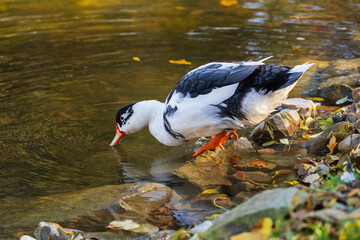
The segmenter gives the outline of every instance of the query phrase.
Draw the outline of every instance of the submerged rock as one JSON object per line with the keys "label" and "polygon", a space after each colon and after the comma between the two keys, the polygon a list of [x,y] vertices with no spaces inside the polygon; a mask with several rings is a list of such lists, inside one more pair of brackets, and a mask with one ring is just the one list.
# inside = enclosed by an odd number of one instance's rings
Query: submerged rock
{"label": "submerged rock", "polygon": [[296,110],[284,110],[280,112],[267,119],[258,125],[251,133],[250,137],[255,141],[261,143],[271,140],[292,136],[298,127],[301,121],[300,116]]}
{"label": "submerged rock", "polygon": [[325,87],[329,87],[329,86],[334,84],[337,85],[344,85],[342,84],[348,85],[351,87],[360,87],[360,74],[356,73],[352,73],[352,74],[330,78],[323,82],[322,82],[320,86],[324,88]]}
{"label": "submerged rock", "polygon": [[342,98],[347,97],[352,100],[352,93],[353,89],[348,85],[344,84],[330,84],[329,86],[325,87],[321,87],[310,91],[308,94],[311,97],[320,97],[324,99],[326,104],[332,105],[336,105],[336,101]]}
{"label": "submerged rock", "polygon": [[230,186],[231,183],[227,177],[228,173],[232,170],[232,166],[228,160],[229,156],[237,155],[242,152],[254,151],[252,146],[248,139],[241,137],[236,141],[228,145],[225,150],[217,151],[207,151],[198,156],[192,161],[187,163],[175,171],[174,174],[182,178],[186,178],[192,183],[199,186],[203,189],[207,189],[212,186]]}
{"label": "submerged rock", "polygon": [[280,188],[268,190],[255,195],[245,202],[239,205],[233,209],[221,215],[221,216],[205,233],[205,239],[227,239],[231,236],[249,230],[259,219],[267,217],[274,219],[281,217],[288,213],[288,211],[294,208],[308,199],[309,195],[295,187],[290,188]]}

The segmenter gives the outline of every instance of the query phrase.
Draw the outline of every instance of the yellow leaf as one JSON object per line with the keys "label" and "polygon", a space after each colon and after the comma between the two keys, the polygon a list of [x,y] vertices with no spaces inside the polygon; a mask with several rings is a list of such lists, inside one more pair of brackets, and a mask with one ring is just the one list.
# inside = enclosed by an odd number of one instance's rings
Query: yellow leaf
{"label": "yellow leaf", "polygon": [[288,169],[281,169],[283,170],[279,170],[275,171],[275,176],[274,174],[273,178],[277,176],[278,175],[287,175],[293,173],[293,171]]}
{"label": "yellow leaf", "polygon": [[136,57],[131,58],[135,61],[139,61],[138,62],[142,60],[140,58],[135,56]]}
{"label": "yellow leaf", "polygon": [[220,3],[221,5],[227,7],[232,6],[238,4],[237,0],[221,0]]}
{"label": "yellow leaf", "polygon": [[305,99],[308,99],[306,100],[319,101],[324,101],[324,99],[319,97],[310,97]]}
{"label": "yellow leaf", "polygon": [[318,105],[320,106],[316,106],[317,111],[318,110],[329,111],[334,111],[340,109],[340,107],[336,106],[328,106]]}
{"label": "yellow leaf", "polygon": [[299,184],[299,182],[295,180],[293,181],[286,182],[291,185],[295,185]]}
{"label": "yellow leaf", "polygon": [[323,132],[319,132],[321,133],[311,135],[309,134],[303,134],[302,137],[307,140],[311,140],[316,138],[320,136]]}
{"label": "yellow leaf", "polygon": [[300,196],[295,196],[292,198],[292,202],[291,200],[292,205],[296,205],[297,202],[301,199]]}
{"label": "yellow leaf", "polygon": [[336,145],[337,145],[336,138],[334,135],[330,140],[328,146],[327,144],[328,149],[329,147],[330,153],[333,153],[333,151]]}
{"label": "yellow leaf", "polygon": [[272,228],[273,222],[271,218],[264,218],[259,220],[258,220],[253,227],[250,232],[246,232],[230,237],[230,240],[260,240],[267,239],[272,233]]}
{"label": "yellow leaf", "polygon": [[300,51],[300,46],[292,45],[292,49],[298,51]]}
{"label": "yellow leaf", "polygon": [[300,123],[300,128],[304,130],[309,130],[309,124],[310,124],[315,121],[315,119],[311,117],[308,117],[305,121]]}
{"label": "yellow leaf", "polygon": [[250,162],[250,165],[253,166],[261,167],[265,167],[269,164],[263,161],[258,160],[254,160]]}
{"label": "yellow leaf", "polygon": [[179,59],[181,60],[169,60],[169,63],[176,64],[190,65],[192,63],[190,62],[189,62],[184,59]]}
{"label": "yellow leaf", "polygon": [[219,193],[219,191],[215,189],[207,189],[209,190],[205,190],[200,194],[210,194]]}

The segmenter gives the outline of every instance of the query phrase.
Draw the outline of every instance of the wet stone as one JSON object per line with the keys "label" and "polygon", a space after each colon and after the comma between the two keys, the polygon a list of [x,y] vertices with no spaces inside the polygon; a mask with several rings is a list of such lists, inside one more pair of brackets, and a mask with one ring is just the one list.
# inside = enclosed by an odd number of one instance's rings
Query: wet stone
{"label": "wet stone", "polygon": [[345,139],[339,143],[338,146],[339,151],[344,152],[342,153],[347,153],[351,151],[353,149],[357,148],[357,147],[360,143],[360,134],[353,134],[348,136]]}
{"label": "wet stone", "polygon": [[326,104],[335,105],[336,105],[336,101],[342,98],[347,97],[350,99],[352,98],[352,93],[353,89],[349,86],[345,84],[332,84],[327,87],[320,88],[312,90],[307,94],[311,97],[320,97],[324,99]]}
{"label": "wet stone", "polygon": [[289,98],[285,100],[282,106],[283,107],[287,109],[296,110],[298,110],[299,114],[303,117],[307,117],[314,116],[316,113],[316,106],[314,102],[313,101],[301,98]]}

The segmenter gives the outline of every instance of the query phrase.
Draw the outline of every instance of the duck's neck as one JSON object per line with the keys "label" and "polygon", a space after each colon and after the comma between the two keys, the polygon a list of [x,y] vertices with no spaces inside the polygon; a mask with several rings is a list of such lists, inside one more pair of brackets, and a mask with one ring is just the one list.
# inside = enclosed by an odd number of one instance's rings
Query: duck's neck
{"label": "duck's neck", "polygon": [[148,101],[143,101],[136,104],[140,106],[139,107],[143,108],[144,116],[144,120],[148,122],[149,131],[158,141],[165,145],[172,146],[176,146],[184,144],[185,142],[183,138],[174,137],[174,134],[169,133],[169,125],[166,130],[166,125],[164,121],[164,115],[163,117],[164,112],[165,104],[161,102],[154,100],[150,100]]}

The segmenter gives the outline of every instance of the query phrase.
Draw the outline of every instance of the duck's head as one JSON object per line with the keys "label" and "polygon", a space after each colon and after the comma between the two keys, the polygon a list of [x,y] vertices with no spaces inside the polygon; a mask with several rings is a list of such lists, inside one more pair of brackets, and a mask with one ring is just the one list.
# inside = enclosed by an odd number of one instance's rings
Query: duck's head
{"label": "duck's head", "polygon": [[140,103],[136,103],[132,104],[122,108],[117,112],[116,117],[116,134],[113,140],[109,146],[113,146],[120,142],[125,135],[137,132],[141,130],[146,126],[147,122],[145,119],[146,117]]}

